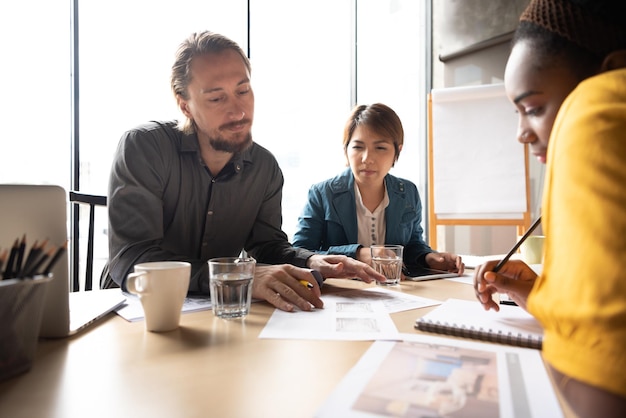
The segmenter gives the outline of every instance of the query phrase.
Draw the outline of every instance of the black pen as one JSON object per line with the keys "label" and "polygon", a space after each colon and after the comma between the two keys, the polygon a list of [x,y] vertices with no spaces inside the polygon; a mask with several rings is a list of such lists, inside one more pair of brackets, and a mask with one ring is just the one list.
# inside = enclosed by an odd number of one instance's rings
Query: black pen
{"label": "black pen", "polygon": [[510,258],[517,250],[521,245],[531,234],[537,227],[541,222],[541,216],[539,216],[526,232],[503,259],[496,265],[492,271],[496,274],[502,267]]}

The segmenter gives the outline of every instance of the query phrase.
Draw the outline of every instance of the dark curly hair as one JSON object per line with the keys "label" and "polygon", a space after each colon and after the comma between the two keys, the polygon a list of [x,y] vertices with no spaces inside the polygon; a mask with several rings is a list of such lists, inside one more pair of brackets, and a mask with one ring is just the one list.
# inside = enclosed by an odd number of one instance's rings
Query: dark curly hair
{"label": "dark curly hair", "polygon": [[[597,72],[605,57],[611,52],[626,48],[626,1],[622,0],[532,0],[522,14],[512,42],[512,46],[521,41],[530,42],[533,49],[539,57],[552,57],[564,59],[568,66],[582,79],[590,76]],[[540,60],[545,63],[554,60]]]}
{"label": "dark curly hair", "polygon": [[532,22],[522,21],[517,28],[512,41],[512,46],[522,41],[527,42],[532,46],[533,54],[538,58],[535,63],[543,63],[544,68],[550,65],[556,65],[557,62],[564,62],[567,67],[581,80],[596,74],[600,67],[604,58],[591,53],[559,35],[544,28]]}

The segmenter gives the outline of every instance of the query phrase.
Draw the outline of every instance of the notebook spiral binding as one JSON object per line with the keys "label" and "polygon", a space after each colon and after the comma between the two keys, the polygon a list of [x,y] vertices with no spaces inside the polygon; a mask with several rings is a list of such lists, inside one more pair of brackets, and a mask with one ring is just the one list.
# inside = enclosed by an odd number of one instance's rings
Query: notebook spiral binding
{"label": "notebook spiral binding", "polygon": [[477,328],[472,326],[458,325],[455,323],[444,323],[437,321],[419,319],[416,323],[418,329],[423,331],[453,336],[473,339],[510,345],[527,348],[542,349],[542,338],[528,334],[505,332],[498,330],[488,329],[480,327]]}

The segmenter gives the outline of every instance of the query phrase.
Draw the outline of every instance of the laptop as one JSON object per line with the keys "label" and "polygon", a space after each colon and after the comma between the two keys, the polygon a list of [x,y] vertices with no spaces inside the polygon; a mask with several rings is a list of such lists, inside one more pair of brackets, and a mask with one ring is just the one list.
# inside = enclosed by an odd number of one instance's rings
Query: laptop
{"label": "laptop", "polygon": [[[51,185],[13,184],[0,184],[0,250],[10,249],[16,238],[21,239],[25,233],[27,249],[36,241],[48,240],[47,248],[63,245],[68,238],[69,223],[67,217],[69,201],[67,192],[61,186]],[[78,333],[124,304],[125,298],[120,289],[97,290],[69,293],[69,269],[68,252],[66,251],[58,261],[52,271],[54,278],[48,285],[44,306],[40,331],[40,337],[51,338],[63,338]]]}

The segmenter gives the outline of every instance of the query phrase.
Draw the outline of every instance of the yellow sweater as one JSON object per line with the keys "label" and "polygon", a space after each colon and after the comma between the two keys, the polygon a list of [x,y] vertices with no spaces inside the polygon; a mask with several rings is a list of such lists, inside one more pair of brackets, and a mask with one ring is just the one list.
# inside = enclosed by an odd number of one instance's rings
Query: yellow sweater
{"label": "yellow sweater", "polygon": [[570,94],[561,107],[550,138],[543,204],[544,232],[546,236],[543,273],[528,298],[528,309],[545,327],[543,357],[558,370],[576,379],[626,397],[626,68],[601,74],[584,81]]}

